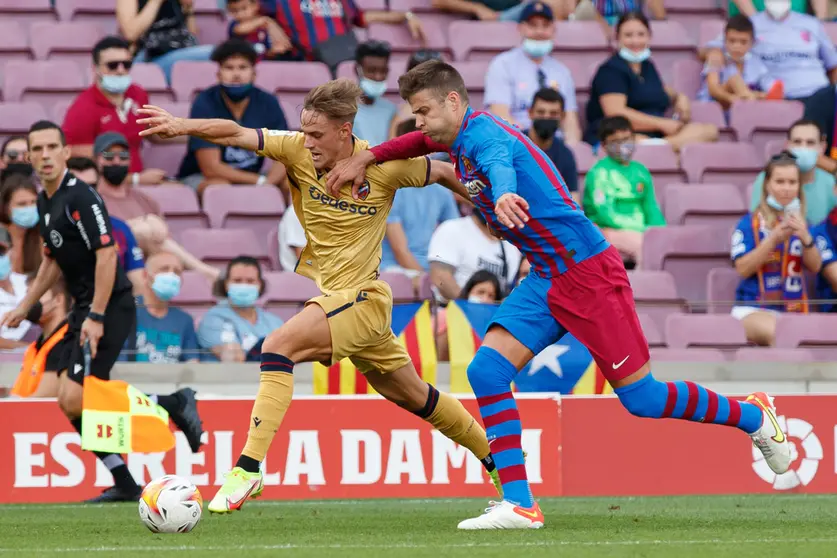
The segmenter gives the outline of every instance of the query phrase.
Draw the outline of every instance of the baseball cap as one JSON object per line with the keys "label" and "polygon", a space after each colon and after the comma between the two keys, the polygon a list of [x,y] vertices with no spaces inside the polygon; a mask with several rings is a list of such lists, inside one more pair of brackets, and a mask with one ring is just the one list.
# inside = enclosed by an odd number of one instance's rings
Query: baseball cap
{"label": "baseball cap", "polygon": [[554,15],[550,6],[542,2],[534,2],[526,5],[522,11],[518,22],[523,22],[535,16],[539,16],[544,17],[550,21],[554,20]]}
{"label": "baseball cap", "polygon": [[114,146],[123,146],[128,147],[129,145],[127,140],[123,134],[116,132],[105,132],[96,137],[93,150],[95,155],[98,155]]}

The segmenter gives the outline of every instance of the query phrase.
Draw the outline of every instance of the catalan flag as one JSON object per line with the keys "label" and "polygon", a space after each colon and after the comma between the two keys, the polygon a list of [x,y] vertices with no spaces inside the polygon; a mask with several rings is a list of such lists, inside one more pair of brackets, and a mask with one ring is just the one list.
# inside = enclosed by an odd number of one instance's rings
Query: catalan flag
{"label": "catalan flag", "polygon": [[[427,382],[434,384],[436,380],[437,358],[433,323],[429,301],[393,305],[392,330],[407,350],[419,375]],[[318,363],[314,364],[314,374],[313,385],[315,394],[368,394],[375,393],[373,388],[368,384],[363,374],[359,372],[349,359],[345,359],[328,367]]]}
{"label": "catalan flag", "polygon": [[588,367],[576,383],[572,390],[572,394],[577,395],[590,395],[613,394],[613,389],[604,377],[595,361],[591,361]]}
{"label": "catalan flag", "polygon": [[122,454],[129,453],[149,453],[166,452],[175,446],[175,437],[169,426],[169,418],[167,412],[150,400],[147,395],[125,382],[116,380],[108,381],[99,379],[93,376],[85,376],[83,392],[81,445],[84,450]]}
{"label": "catalan flag", "polygon": [[[579,380],[584,380],[584,390],[589,383],[591,390],[598,386],[597,377],[593,374],[597,369],[590,353],[578,340],[568,334],[557,343],[547,347],[533,358],[532,362],[519,372],[514,381],[515,390],[523,392],[546,392],[575,393]],[[457,300],[448,305],[446,313],[451,372],[451,393],[472,393],[467,377],[467,368],[476,353],[498,306]],[[604,393],[604,391],[590,393]]]}

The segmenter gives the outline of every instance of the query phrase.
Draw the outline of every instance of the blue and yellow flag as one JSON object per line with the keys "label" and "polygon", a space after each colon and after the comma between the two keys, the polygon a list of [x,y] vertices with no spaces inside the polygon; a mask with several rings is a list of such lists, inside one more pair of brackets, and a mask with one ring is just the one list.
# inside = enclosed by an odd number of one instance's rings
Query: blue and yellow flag
{"label": "blue and yellow flag", "polygon": [[[419,375],[427,382],[435,384],[436,380],[437,358],[433,323],[429,301],[393,305],[392,330],[407,350]],[[349,359],[345,359],[328,367],[315,362],[313,385],[315,394],[368,394],[375,393],[373,388],[369,386],[363,374],[359,372]]]}
{"label": "blue and yellow flag", "polygon": [[[548,347],[538,354],[517,376],[514,383],[517,391],[526,392],[554,392],[580,394],[595,394],[612,392],[586,348],[576,339],[568,334],[557,343]],[[455,301],[448,305],[446,313],[451,372],[451,393],[472,393],[467,377],[467,368],[474,356],[498,307],[494,305]]]}

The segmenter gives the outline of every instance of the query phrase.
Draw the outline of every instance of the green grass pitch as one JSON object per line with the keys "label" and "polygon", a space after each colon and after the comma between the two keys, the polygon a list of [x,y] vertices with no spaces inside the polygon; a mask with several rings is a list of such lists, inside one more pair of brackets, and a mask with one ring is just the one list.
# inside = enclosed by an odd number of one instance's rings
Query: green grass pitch
{"label": "green grass pitch", "polygon": [[563,557],[584,558],[743,558],[788,557],[821,558],[837,556],[837,496],[772,495],[768,496],[636,498],[541,499],[547,525],[539,531],[461,532],[456,530],[457,521],[479,513],[486,503],[476,500],[404,500],[273,502],[249,502],[242,511],[226,516],[213,516],[207,513],[193,533],[178,535],[153,535],[140,523],[136,505],[22,505],[0,506],[0,558],[13,557],[141,557],[145,558],[206,556],[222,558],[294,557],[387,558],[402,556],[413,558]]}

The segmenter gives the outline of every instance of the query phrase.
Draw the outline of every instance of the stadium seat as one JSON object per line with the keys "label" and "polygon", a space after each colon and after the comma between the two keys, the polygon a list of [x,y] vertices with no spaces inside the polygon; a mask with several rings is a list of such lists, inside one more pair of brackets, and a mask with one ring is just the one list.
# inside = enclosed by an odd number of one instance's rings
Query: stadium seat
{"label": "stadium seat", "polygon": [[191,315],[195,321],[196,326],[204,314],[218,302],[212,293],[212,285],[208,278],[200,273],[193,271],[184,271],[182,275],[181,289],[178,295],[172,299],[172,303],[176,306],[182,309]]}
{"label": "stadium seat", "polygon": [[419,298],[422,300],[434,300],[433,284],[430,278],[429,274],[423,274],[421,278],[419,290]]}
{"label": "stadium seat", "polygon": [[32,60],[34,57],[34,53],[31,48],[28,34],[22,26],[10,20],[6,21],[0,21],[0,68],[6,63],[13,60],[22,61]]}
{"label": "stadium seat", "polygon": [[31,45],[37,59],[46,60],[72,60],[81,68],[89,67],[92,63],[92,57],[91,53],[94,46],[105,34],[96,24],[84,22],[36,22],[30,26],[30,39]]}
{"label": "stadium seat", "polygon": [[710,270],[708,274],[707,285],[707,296],[708,306],[707,310],[709,313],[724,314],[730,313],[735,300],[736,290],[742,278],[734,268],[716,268]]}
{"label": "stadium seat", "polygon": [[197,37],[200,44],[204,44],[217,45],[222,43],[229,38],[228,28],[229,24],[227,20],[206,14],[202,16],[198,13],[196,18],[198,29],[198,33]]}
{"label": "stadium seat", "polygon": [[687,225],[675,226],[651,227],[645,232],[642,250],[642,268],[648,270],[664,270],[670,272],[674,278],[678,294],[689,302],[704,300],[706,295],[706,277],[710,270],[717,267],[731,267],[730,254],[731,235],[729,231],[710,226]]}
{"label": "stadium seat", "polygon": [[764,150],[765,164],[775,155],[786,149],[787,144],[787,140],[783,138],[784,139],[777,139],[769,140],[766,144]]}
{"label": "stadium seat", "polygon": [[187,186],[171,187],[147,186],[140,187],[140,191],[152,198],[158,203],[163,214],[171,235],[175,238],[179,238],[183,230],[208,228],[208,219],[199,206],[195,191]]}
{"label": "stadium seat", "polygon": [[412,280],[403,273],[393,272],[380,273],[379,279],[389,284],[392,291],[394,302],[400,303],[407,302],[412,302],[416,300]]}
{"label": "stadium seat", "polygon": [[723,21],[722,17],[726,15],[724,10],[720,8],[716,0],[666,0],[665,6],[668,19],[680,23],[693,40],[698,40],[702,25],[706,21],[710,20]]}
{"label": "stadium seat", "polygon": [[776,335],[776,347],[781,348],[812,347],[828,346],[837,350],[837,314],[807,314],[783,313],[777,318]]}
{"label": "stadium seat", "polygon": [[577,169],[579,174],[579,180],[578,184],[579,190],[579,194],[583,194],[585,176],[592,166],[601,158],[593,154],[592,148],[587,142],[580,142],[573,145],[569,146],[575,157],[577,165]]}
{"label": "stadium seat", "polygon": [[177,177],[181,163],[187,152],[188,148],[188,144],[184,143],[175,143],[157,144],[149,142],[144,142],[142,151],[143,161],[145,168],[158,168],[166,171],[168,177]]}
{"label": "stadium seat", "polygon": [[188,103],[179,103],[167,101],[157,103],[159,107],[171,113],[173,116],[187,118],[189,115],[192,106]]}
{"label": "stadium seat", "polygon": [[43,106],[37,103],[28,102],[26,103],[10,103],[0,104],[0,143],[10,136],[15,135],[25,135],[33,123],[40,120],[49,118]]}
{"label": "stadium seat", "polygon": [[[699,36],[698,44],[700,48],[704,48],[706,44],[722,36],[726,23],[726,22],[722,20],[709,19],[701,22]],[[684,0],[688,2],[692,0]]]}
{"label": "stadium seat", "polygon": [[[217,64],[209,61],[178,61],[172,67],[171,88],[177,101],[182,102],[192,102],[197,94],[202,90],[217,84]],[[264,64],[258,66],[261,73]]]}
{"label": "stadium seat", "polygon": [[149,95],[149,101],[153,104],[158,104],[166,102],[174,102],[176,99],[173,91],[169,88],[162,70],[158,65],[151,63],[138,63],[132,66],[131,73],[133,82],[143,87]]}
{"label": "stadium seat", "polygon": [[701,75],[703,64],[695,59],[689,58],[680,58],[673,65],[673,79],[672,84],[674,89],[685,94],[691,99],[695,99],[698,92],[702,84]]}
{"label": "stadium seat", "polygon": [[431,22],[442,29],[448,37],[450,24],[456,21],[460,21],[467,18],[467,15],[456,13],[440,12],[433,4],[432,0],[388,0],[389,10],[399,12],[411,11],[419,16],[422,22]]}
{"label": "stadium seat", "polygon": [[496,55],[519,45],[521,40],[516,24],[511,22],[484,22],[465,20],[452,22],[448,31],[450,39],[450,48],[456,61],[480,61],[487,62],[493,59]]}
{"label": "stadium seat", "polygon": [[650,348],[666,346],[665,345],[664,329],[659,327],[652,317],[645,313],[639,313],[638,316],[644,334]]}
{"label": "stadium seat", "polygon": [[655,190],[659,196],[660,192],[664,189],[667,184],[681,182],[685,180],[685,175],[680,168],[677,157],[669,144],[653,145],[644,145],[640,143],[636,146],[636,150],[634,156],[635,160],[647,166],[652,175]]}
{"label": "stadium seat", "polygon": [[745,362],[776,362],[799,363],[816,362],[816,357],[812,351],[805,349],[791,349],[779,348],[757,347],[746,347],[737,350],[733,360]]}
{"label": "stadium seat", "polygon": [[708,123],[716,125],[720,132],[719,137],[719,141],[724,142],[734,142],[736,138],[734,130],[727,125],[726,118],[720,105],[714,101],[694,101],[691,105],[691,120],[694,122]]}
{"label": "stadium seat", "polygon": [[373,10],[385,11],[388,9],[386,0],[357,0],[356,3],[359,8],[364,11]]}
{"label": "stadium seat", "polygon": [[[738,140],[753,143],[758,153],[762,153],[770,140],[786,140],[788,130],[793,123],[802,118],[804,109],[803,104],[797,101],[740,101],[733,103],[730,112],[730,126],[735,129]],[[770,114],[770,118],[765,118],[766,114]]]}
{"label": "stadium seat", "polygon": [[280,105],[285,115],[289,130],[299,130],[300,125],[301,107],[302,106],[301,99],[299,102],[286,100],[285,95],[280,95],[279,98]]}
{"label": "stadium seat", "polygon": [[265,300],[266,298],[265,309],[279,316],[286,321],[302,309],[306,301],[321,294],[314,281],[308,278],[289,271],[281,272],[274,271],[265,273],[266,289]]}
{"label": "stadium seat", "polygon": [[96,24],[107,34],[118,34],[118,25],[115,16],[115,3],[111,0],[62,0],[56,3],[56,10],[61,21],[83,21]]}
{"label": "stadium seat", "polygon": [[212,228],[248,228],[253,230],[267,254],[267,235],[275,229],[285,209],[284,199],[279,189],[273,186],[229,185],[208,186],[203,195],[203,206]]}
{"label": "stadium seat", "polygon": [[0,0],[0,21],[13,21],[18,24],[27,26],[34,22],[47,21],[57,21],[57,15],[54,9],[52,0]]}
{"label": "stadium seat", "polygon": [[484,61],[464,61],[453,64],[462,76],[469,95],[469,104],[477,110],[482,110],[484,107],[484,98],[485,78],[488,68],[488,62]]}
{"label": "stadium seat", "polygon": [[744,193],[744,187],[753,180],[758,173],[763,169],[762,157],[752,144],[737,142],[733,143],[705,143],[686,145],[681,152],[681,165],[690,182],[722,183],[726,182],[736,184]]}
{"label": "stadium seat", "polygon": [[268,233],[265,240],[267,246],[268,256],[270,263],[270,268],[274,270],[289,271],[294,271],[292,270],[285,270],[281,265],[279,258],[279,249],[278,226],[274,226]]}
{"label": "stadium seat", "polygon": [[57,101],[76,96],[89,85],[86,75],[73,61],[50,60],[48,61],[12,61],[6,64],[3,90],[5,101],[10,102],[29,101],[41,103],[45,107],[51,107]]}
{"label": "stadium seat", "polygon": [[632,270],[628,274],[638,311],[652,319],[660,330],[664,330],[666,317],[670,314],[687,311],[688,307],[683,299],[678,295],[674,279],[669,273],[662,271]]}
{"label": "stadium seat", "polygon": [[666,190],[664,210],[666,221],[669,225],[714,225],[731,231],[743,215],[748,212],[739,189],[724,185],[696,184],[688,186],[671,186]]}
{"label": "stadium seat", "polygon": [[423,45],[412,37],[407,26],[400,24],[378,23],[370,23],[367,30],[369,40],[375,40],[386,41],[391,45],[393,53],[400,53],[410,55],[421,47],[442,52],[450,52],[446,33],[435,20],[421,21],[425,37],[425,44]]}
{"label": "stadium seat", "polygon": [[47,111],[51,119],[58,124],[62,124],[69,108],[73,103],[74,99],[70,98],[65,98],[56,102]]}
{"label": "stadium seat", "polygon": [[[597,68],[593,66],[580,63],[574,59],[570,59],[565,57],[560,60],[570,71],[575,87],[576,101],[586,103],[589,99],[589,92],[595,72]],[[579,116],[582,116],[582,113],[579,106]]]}
{"label": "stadium seat", "polygon": [[709,348],[671,348],[659,347],[650,349],[650,355],[652,362],[656,363],[660,362],[675,363],[712,362],[723,362],[727,360],[723,352],[717,349]]}
{"label": "stadium seat", "polygon": [[271,93],[278,93],[279,98],[285,103],[301,107],[303,99],[309,90],[331,79],[331,75],[328,69],[324,64],[317,62],[263,62],[259,64],[255,85]]}
{"label": "stadium seat", "polygon": [[[592,77],[599,65],[611,55],[611,50],[608,39],[604,35],[598,23],[594,21],[557,21],[554,37],[554,47],[553,56],[560,60],[571,59],[577,63],[590,68]],[[516,42],[511,46],[517,46],[522,42],[519,34],[515,28]]]}
{"label": "stadium seat", "polygon": [[198,258],[211,265],[221,268],[230,260],[241,255],[256,257],[264,267],[269,266],[266,249],[263,245],[264,241],[259,239],[251,229],[190,229],[182,232],[180,237],[182,246]]}
{"label": "stadium seat", "polygon": [[670,20],[651,22],[651,40],[650,47],[653,53],[653,60],[662,78],[664,83],[671,83],[674,76],[674,64],[680,60],[696,60],[696,46],[694,40],[680,23]]}
{"label": "stadium seat", "polygon": [[691,314],[674,314],[667,317],[665,332],[668,347],[682,349],[696,347],[715,348],[724,350],[725,354],[748,344],[743,327],[740,321],[728,315],[708,314],[701,315]]}

